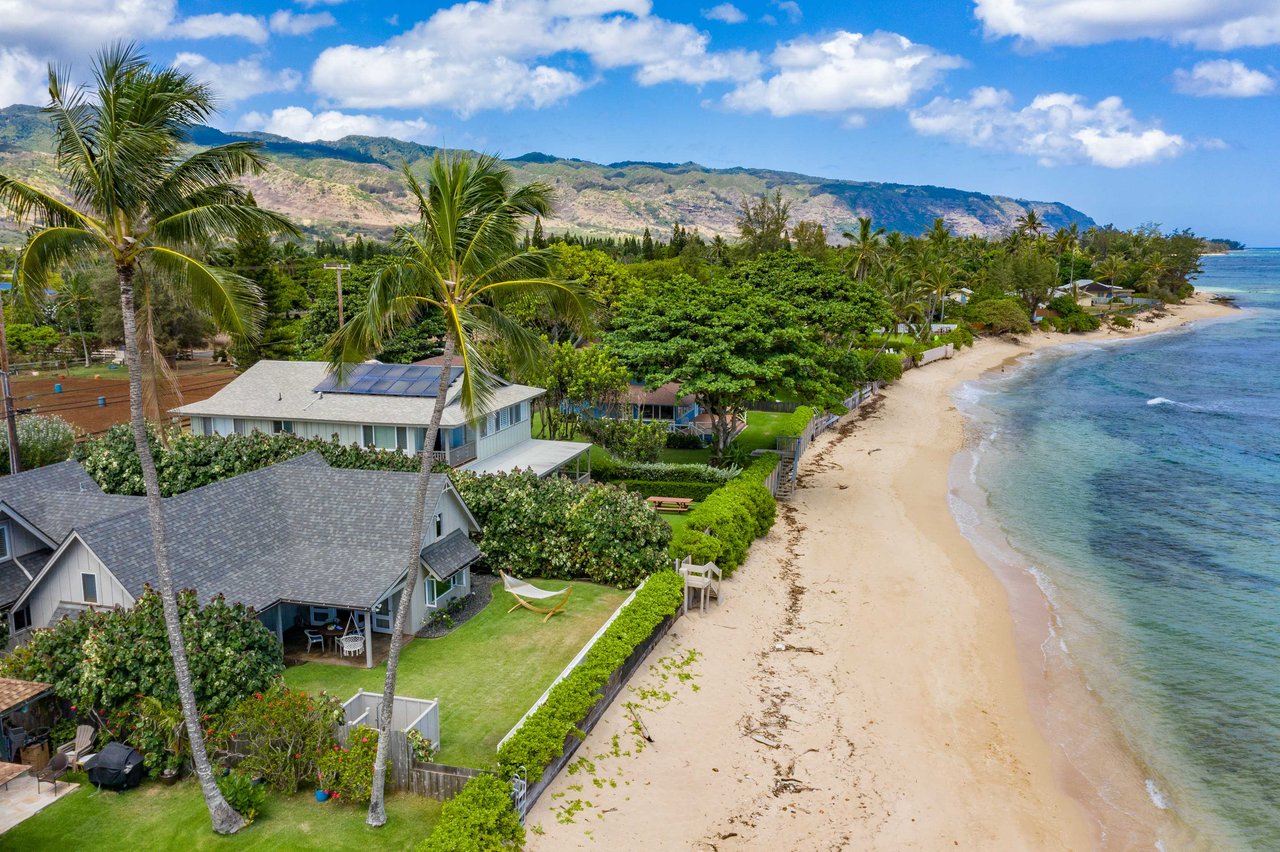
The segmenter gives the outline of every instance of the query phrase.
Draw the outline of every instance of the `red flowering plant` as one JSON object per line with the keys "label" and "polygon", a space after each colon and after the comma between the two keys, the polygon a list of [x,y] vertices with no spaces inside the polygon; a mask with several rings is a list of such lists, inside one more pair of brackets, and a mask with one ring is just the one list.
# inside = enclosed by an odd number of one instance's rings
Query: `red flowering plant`
{"label": "red flowering plant", "polygon": [[327,791],[337,800],[347,800],[358,803],[367,803],[371,798],[373,769],[379,735],[376,729],[361,725],[351,730],[347,738],[347,746],[334,746],[321,753],[318,762],[318,786]]}
{"label": "red flowering plant", "polygon": [[285,793],[293,793],[317,775],[320,756],[336,746],[335,731],[344,718],[341,704],[337,699],[324,693],[313,695],[277,683],[264,692],[259,692],[241,702],[216,722],[206,721],[206,733],[217,750],[243,756],[236,767],[253,777],[262,776],[271,789]]}

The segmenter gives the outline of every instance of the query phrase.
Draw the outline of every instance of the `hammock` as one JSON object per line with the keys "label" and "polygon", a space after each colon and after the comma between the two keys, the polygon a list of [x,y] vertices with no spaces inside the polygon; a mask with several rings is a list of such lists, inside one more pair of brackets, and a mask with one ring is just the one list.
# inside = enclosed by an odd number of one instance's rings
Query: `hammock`
{"label": "hammock", "polygon": [[[572,590],[571,586],[559,590],[551,591],[539,589],[526,582],[500,571],[505,591],[513,595],[518,602],[508,610],[508,614],[517,608],[522,607],[539,614],[545,614],[544,623],[553,615],[564,610]],[[532,604],[529,600],[544,600],[558,597],[562,599],[552,608],[539,607]]]}

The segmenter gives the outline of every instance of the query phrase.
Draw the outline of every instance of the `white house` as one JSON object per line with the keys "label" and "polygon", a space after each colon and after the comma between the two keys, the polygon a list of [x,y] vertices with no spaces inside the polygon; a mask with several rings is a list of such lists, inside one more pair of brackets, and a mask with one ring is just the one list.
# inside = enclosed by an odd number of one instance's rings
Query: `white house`
{"label": "white house", "polygon": [[[164,513],[176,588],[194,588],[203,603],[218,595],[252,607],[283,642],[286,629],[338,622],[367,626],[375,633],[390,634],[406,578],[406,545],[417,474],[331,468],[318,453],[310,454],[164,499]],[[10,625],[20,642],[28,630],[50,626],[93,607],[131,606],[156,577],[148,519],[140,498],[131,499],[128,509],[113,516],[74,522],[46,563],[12,607],[23,619]],[[432,612],[470,591],[470,567],[481,555],[469,535],[479,527],[447,476],[433,474],[425,505],[428,520],[419,551],[417,586],[411,604],[408,632],[415,632]],[[372,642],[365,642],[366,664],[373,665]]]}
{"label": "white house", "polygon": [[[440,385],[441,366],[368,363],[353,366],[341,384],[323,362],[259,361],[212,397],[174,409],[172,414],[189,417],[195,434],[242,434],[255,430],[266,433],[287,432],[308,438],[337,438],[339,443],[398,450],[408,453],[420,453]],[[545,390],[502,381],[475,420],[469,418],[457,399],[461,383],[461,370],[453,367],[447,389],[448,401],[433,451],[438,461],[460,468],[488,474],[530,469],[540,476],[561,474],[584,480],[589,473],[589,443],[533,439],[532,432],[532,404]]]}

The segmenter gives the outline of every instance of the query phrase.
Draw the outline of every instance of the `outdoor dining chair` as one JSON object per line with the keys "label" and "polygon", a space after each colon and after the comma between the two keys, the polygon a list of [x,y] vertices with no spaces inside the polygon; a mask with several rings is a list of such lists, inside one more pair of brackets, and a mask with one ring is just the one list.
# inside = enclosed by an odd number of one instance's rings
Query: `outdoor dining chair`
{"label": "outdoor dining chair", "polygon": [[313,646],[319,645],[323,654],[325,645],[324,637],[321,633],[306,628],[303,632],[308,641],[307,652],[310,653]]}
{"label": "outdoor dining chair", "polygon": [[57,795],[57,781],[70,769],[70,762],[66,753],[58,752],[45,767],[36,773],[37,787],[38,794],[42,783],[52,783],[55,796]]}

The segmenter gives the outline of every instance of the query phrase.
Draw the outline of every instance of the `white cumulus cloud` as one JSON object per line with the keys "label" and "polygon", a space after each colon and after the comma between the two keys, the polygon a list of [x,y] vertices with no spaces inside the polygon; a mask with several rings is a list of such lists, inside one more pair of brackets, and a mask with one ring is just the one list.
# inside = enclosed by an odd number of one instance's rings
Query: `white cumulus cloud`
{"label": "white cumulus cloud", "polygon": [[233,104],[258,94],[273,92],[288,92],[296,88],[301,81],[301,75],[295,70],[286,68],[279,71],[273,71],[264,67],[260,57],[244,58],[232,63],[217,63],[198,53],[182,52],[175,57],[174,66],[192,74],[212,87],[219,101],[225,104]]}
{"label": "white cumulus cloud", "polygon": [[240,13],[212,13],[188,17],[174,23],[169,29],[167,35],[178,38],[203,39],[221,37],[232,37],[245,39],[256,44],[264,44],[268,38],[267,28],[262,18]]}
{"label": "white cumulus cloud", "polygon": [[989,36],[1012,36],[1037,45],[1087,45],[1119,40],[1148,38],[1191,44],[1201,49],[1224,50],[1280,44],[1280,0],[975,0],[975,13]]}
{"label": "white cumulus cloud", "polygon": [[1174,87],[1179,93],[1202,97],[1225,97],[1244,98],[1265,95],[1275,90],[1277,81],[1274,77],[1262,71],[1251,69],[1238,60],[1219,59],[1199,62],[1190,69],[1178,69],[1173,73]]}
{"label": "white cumulus cloud", "polygon": [[1137,120],[1119,97],[1107,97],[1092,105],[1079,95],[1063,93],[1040,94],[1024,107],[1016,110],[1011,92],[984,86],[972,91],[966,100],[939,98],[909,113],[910,123],[921,134],[947,137],[974,146],[1036,157],[1042,165],[1086,163],[1112,168],[1124,168],[1177,156],[1192,147],[1182,136],[1164,131],[1152,123]]}
{"label": "white cumulus cloud", "polygon": [[705,19],[731,24],[737,24],[747,21],[747,15],[734,4],[725,2],[708,9],[703,9],[701,13]]}
{"label": "white cumulus cloud", "polygon": [[347,108],[446,106],[464,115],[487,109],[510,109],[520,106],[542,107],[564,100],[592,84],[602,70],[629,68],[642,86],[672,81],[692,84],[749,79],[760,71],[759,57],[745,50],[711,51],[708,37],[694,27],[652,15],[649,0],[478,0],[443,8],[404,33],[378,46],[339,45],[323,51],[312,66],[311,86],[321,94]]}
{"label": "white cumulus cloud", "polygon": [[773,0],[772,5],[784,14],[791,23],[797,23],[802,19],[803,13],[799,4],[793,0]]}
{"label": "white cumulus cloud", "polygon": [[46,64],[22,48],[0,48],[0,107],[16,103],[43,104],[48,100]]}
{"label": "white cumulus cloud", "polygon": [[803,38],[779,45],[771,57],[772,75],[742,84],[724,96],[723,103],[730,108],[741,111],[767,111],[776,116],[812,113],[840,113],[858,109],[903,107],[916,94],[932,87],[946,71],[963,66],[963,60],[942,53],[893,33],[877,32],[870,35],[840,31],[822,40]]}
{"label": "white cumulus cloud", "polygon": [[365,114],[354,114],[331,110],[315,113],[299,105],[276,109],[268,114],[257,112],[246,113],[241,119],[240,126],[247,130],[259,130],[303,141],[336,140],[349,135],[386,136],[423,142],[437,133],[436,128],[421,119],[400,120]]}
{"label": "white cumulus cloud", "polygon": [[336,25],[336,20],[332,14],[326,11],[308,14],[296,14],[288,10],[281,9],[273,13],[268,21],[271,32],[287,35],[305,35],[320,29]]}

